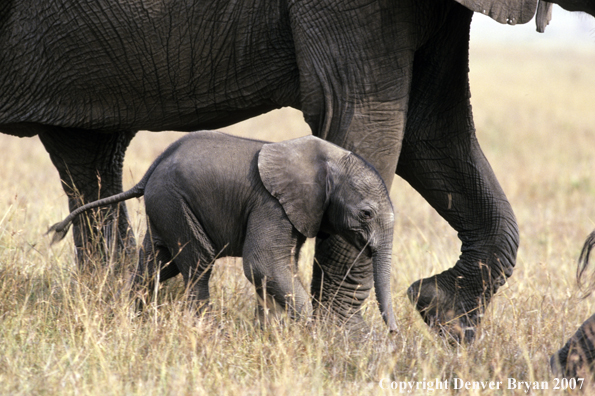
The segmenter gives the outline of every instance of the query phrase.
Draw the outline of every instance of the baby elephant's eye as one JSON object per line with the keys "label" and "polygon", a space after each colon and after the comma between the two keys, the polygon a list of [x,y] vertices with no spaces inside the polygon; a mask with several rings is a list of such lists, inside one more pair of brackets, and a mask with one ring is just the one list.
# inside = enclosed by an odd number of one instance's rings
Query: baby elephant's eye
{"label": "baby elephant's eye", "polygon": [[374,216],[372,210],[368,209],[364,209],[360,210],[360,215],[361,219],[365,220],[369,220],[373,218]]}

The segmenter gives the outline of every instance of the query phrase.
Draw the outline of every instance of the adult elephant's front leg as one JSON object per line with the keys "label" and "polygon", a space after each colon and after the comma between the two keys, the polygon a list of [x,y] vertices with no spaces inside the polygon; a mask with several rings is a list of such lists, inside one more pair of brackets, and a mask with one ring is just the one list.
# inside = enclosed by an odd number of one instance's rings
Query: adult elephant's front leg
{"label": "adult elephant's front leg", "polygon": [[[291,20],[297,62],[300,74],[301,109],[314,134],[362,156],[376,168],[389,188],[393,179],[401,147],[408,103],[414,50],[426,35],[418,24],[418,16],[430,11],[429,7],[417,15],[419,2],[415,1],[370,2],[363,0],[335,2],[331,8],[324,2],[295,2],[291,8]],[[360,309],[364,301],[369,295],[373,282],[373,270],[370,258],[337,236],[318,237],[311,290],[316,317],[339,317],[351,327],[363,325]]]}
{"label": "adult elephant's front leg", "polygon": [[497,290],[512,275],[519,239],[518,230],[513,212],[478,145],[474,138],[463,151],[469,150],[468,155],[456,156],[461,154],[439,145],[417,146],[416,151],[422,151],[434,159],[421,158],[403,151],[398,171],[449,223],[457,231],[462,244],[460,257],[455,266],[437,275],[414,282],[408,290],[408,296],[429,326],[438,326],[441,331],[445,330],[458,340],[472,340],[485,308]]}
{"label": "adult elephant's front leg", "polygon": [[313,299],[313,307],[316,317],[337,319],[349,329],[367,331],[368,328],[362,317],[360,309],[362,304],[369,295],[373,284],[373,271],[371,258],[358,251],[339,236],[334,235],[317,237],[315,260],[312,277],[311,288]]}
{"label": "adult elephant's front leg", "polygon": [[[367,331],[368,327],[363,320],[360,309],[369,295],[374,282],[372,260],[367,249],[361,251],[337,235],[326,235],[321,233],[317,238],[311,288],[315,317],[331,317],[352,330]],[[341,133],[321,135],[327,139],[341,145],[363,157],[377,169],[389,190],[392,182],[401,146],[402,132],[404,128],[404,116],[405,100],[396,100],[389,104],[377,104],[353,109],[347,134],[341,139]],[[350,114],[347,110],[339,114]]]}
{"label": "adult elephant's front leg", "polygon": [[457,5],[443,28],[444,32],[426,44],[415,56],[408,120],[397,172],[421,194],[457,232],[462,243],[461,254],[455,266],[437,275],[416,282],[409,287],[408,295],[428,324],[447,331],[458,339],[472,339],[485,308],[494,294],[512,273],[515,262],[519,239],[516,221],[511,207],[476,139],[471,111],[468,77],[468,36],[471,12]]}
{"label": "adult elephant's front leg", "polygon": [[[82,204],[122,192],[122,171],[125,151],[136,132],[104,133],[86,130],[52,127],[38,135],[59,173],[63,188],[69,198],[69,210],[73,210]],[[99,258],[104,261],[108,261],[113,248],[120,253],[126,252],[132,254],[135,247],[134,235],[130,226],[125,204],[121,203],[108,208],[100,222],[98,217],[79,216],[73,222],[73,234],[79,266],[84,267],[94,258]]]}

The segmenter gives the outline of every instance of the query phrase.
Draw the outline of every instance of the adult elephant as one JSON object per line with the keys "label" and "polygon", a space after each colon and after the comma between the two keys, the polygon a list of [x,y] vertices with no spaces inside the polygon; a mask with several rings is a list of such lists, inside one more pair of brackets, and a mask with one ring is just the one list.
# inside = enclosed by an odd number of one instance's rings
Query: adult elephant
{"label": "adult elephant", "polygon": [[[486,303],[513,272],[518,244],[518,232],[514,214],[475,137],[468,82],[468,43],[472,11],[480,11],[509,24],[528,22],[534,15],[538,0],[459,0],[349,0],[345,1],[253,0],[19,0],[3,0],[0,6],[0,131],[21,137],[38,135],[58,170],[72,210],[82,202],[120,193],[124,151],[137,130],[189,130],[219,128],[285,105],[300,109],[314,134],[362,155],[378,169],[389,188],[395,172],[409,182],[458,232],[462,242],[461,255],[455,266],[433,277],[415,282],[407,292],[427,324],[444,326],[457,337],[472,338]],[[359,307],[368,296],[373,282],[371,261],[341,238],[320,234],[318,239],[311,291],[316,312],[330,312],[353,326],[362,323]],[[104,227],[106,239],[131,248],[134,244],[124,205],[114,227]],[[80,262],[84,261],[86,246],[94,236],[79,223],[74,224],[74,237]]]}

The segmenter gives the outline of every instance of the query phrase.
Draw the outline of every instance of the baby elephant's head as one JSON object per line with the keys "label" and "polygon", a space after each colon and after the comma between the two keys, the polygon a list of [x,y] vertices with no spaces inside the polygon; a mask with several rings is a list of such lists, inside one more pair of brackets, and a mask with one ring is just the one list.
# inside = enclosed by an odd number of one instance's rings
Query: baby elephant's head
{"label": "baby elephant's head", "polygon": [[261,178],[265,187],[282,205],[288,218],[298,231],[307,237],[315,237],[319,230],[331,234],[337,234],[371,257],[373,261],[375,290],[383,318],[392,330],[397,331],[392,309],[390,293],[390,275],[394,221],[393,209],[386,186],[377,171],[368,163],[360,157],[333,144],[313,136],[308,136],[288,141],[264,145],[259,155],[258,166]]}

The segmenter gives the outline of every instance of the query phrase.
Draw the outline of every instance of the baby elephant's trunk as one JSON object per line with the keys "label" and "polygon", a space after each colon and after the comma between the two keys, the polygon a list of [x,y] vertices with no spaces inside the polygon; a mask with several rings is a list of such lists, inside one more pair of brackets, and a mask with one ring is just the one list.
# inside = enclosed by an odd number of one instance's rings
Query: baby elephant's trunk
{"label": "baby elephant's trunk", "polygon": [[390,282],[392,251],[392,225],[390,230],[377,237],[371,245],[373,265],[375,291],[381,314],[383,319],[389,328],[390,332],[397,332],[397,327],[392,306],[392,300]]}

